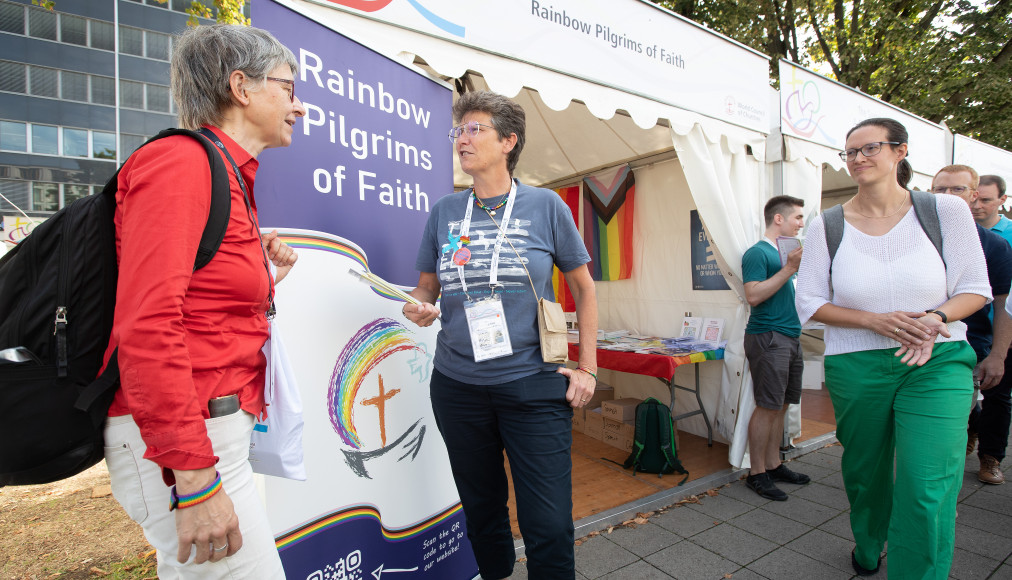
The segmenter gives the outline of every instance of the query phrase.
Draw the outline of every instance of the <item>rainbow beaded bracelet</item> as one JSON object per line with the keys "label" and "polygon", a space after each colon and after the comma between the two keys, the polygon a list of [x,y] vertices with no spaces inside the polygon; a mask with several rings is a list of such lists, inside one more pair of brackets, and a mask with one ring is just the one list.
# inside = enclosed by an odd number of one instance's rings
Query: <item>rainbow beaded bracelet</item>
{"label": "rainbow beaded bracelet", "polygon": [[222,489],[222,485],[220,473],[216,471],[216,478],[209,486],[199,491],[192,494],[182,496],[177,494],[175,485],[171,487],[170,498],[170,511],[177,509],[183,509],[195,506],[208,500],[216,494]]}
{"label": "rainbow beaded bracelet", "polygon": [[597,379],[598,381],[596,374],[590,371],[588,367],[582,367],[582,366],[577,369],[588,374],[594,378],[596,383]]}

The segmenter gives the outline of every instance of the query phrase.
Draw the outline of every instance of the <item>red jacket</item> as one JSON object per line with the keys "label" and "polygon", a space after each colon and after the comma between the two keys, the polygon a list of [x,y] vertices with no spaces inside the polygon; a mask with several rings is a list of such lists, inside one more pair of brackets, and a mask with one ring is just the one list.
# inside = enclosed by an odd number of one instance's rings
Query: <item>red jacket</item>
{"label": "red jacket", "polygon": [[[238,393],[241,408],[259,417],[263,413],[265,360],[261,349],[270,332],[265,314],[274,281],[267,270],[259,235],[248,213],[239,184],[227,160],[231,189],[231,214],[222,246],[208,265],[194,273],[194,260],[210,207],[210,173],[204,148],[190,137],[176,136],[157,141],[136,152],[120,171],[115,220],[119,275],[114,324],[106,360],[118,345],[121,382],[108,416],[132,415],[148,448],[144,456],[162,467],[168,484],[174,479],[168,469],[195,469],[213,466],[217,461],[206,433],[207,403],[211,398]],[[254,207],[253,188],[258,162],[223,132],[213,128],[241,170]]]}

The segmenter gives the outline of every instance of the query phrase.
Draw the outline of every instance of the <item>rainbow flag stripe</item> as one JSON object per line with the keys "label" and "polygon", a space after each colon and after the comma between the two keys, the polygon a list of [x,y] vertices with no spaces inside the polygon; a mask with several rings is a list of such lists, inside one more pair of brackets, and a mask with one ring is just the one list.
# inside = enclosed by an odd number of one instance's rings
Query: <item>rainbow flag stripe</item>
{"label": "rainbow flag stripe", "polygon": [[591,256],[590,270],[594,280],[603,281],[626,279],[631,277],[633,262],[633,223],[635,203],[635,182],[632,170],[627,165],[615,170],[609,170],[608,177],[592,176],[584,179],[584,233],[585,243]]}
{"label": "rainbow flag stripe", "polygon": [[[554,266],[553,271],[553,288],[555,300],[561,304],[564,311],[569,312],[575,311],[575,302],[569,289],[564,276],[558,268]],[[565,202],[571,213],[579,230],[579,205],[581,197],[579,184],[574,186],[562,187],[555,190]]]}
{"label": "rainbow flag stripe", "polygon": [[275,544],[279,552],[291,547],[311,537],[350,521],[365,519],[372,519],[379,523],[381,528],[383,537],[390,541],[397,542],[407,540],[422,534],[459,513],[462,509],[461,504],[457,503],[425,520],[401,529],[391,529],[383,525],[381,515],[377,507],[371,504],[352,506],[332,512],[283,534],[275,539]]}

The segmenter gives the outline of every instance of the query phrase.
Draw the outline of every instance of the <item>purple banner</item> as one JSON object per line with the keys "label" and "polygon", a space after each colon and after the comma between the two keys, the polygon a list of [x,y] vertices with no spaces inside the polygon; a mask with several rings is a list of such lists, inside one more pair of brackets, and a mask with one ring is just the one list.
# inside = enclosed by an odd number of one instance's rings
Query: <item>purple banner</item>
{"label": "purple banner", "polygon": [[452,192],[452,149],[446,135],[451,125],[452,94],[449,89],[307,18],[269,0],[257,0],[252,3],[253,25],[269,31],[294,52],[300,68],[296,78],[296,93],[307,109],[307,116],[297,122],[291,147],[267,150],[262,154],[255,192],[261,226],[310,229],[330,233],[352,241],[365,250],[372,271],[391,282],[413,287],[419,278],[414,266],[420,237],[431,208],[440,197]]}

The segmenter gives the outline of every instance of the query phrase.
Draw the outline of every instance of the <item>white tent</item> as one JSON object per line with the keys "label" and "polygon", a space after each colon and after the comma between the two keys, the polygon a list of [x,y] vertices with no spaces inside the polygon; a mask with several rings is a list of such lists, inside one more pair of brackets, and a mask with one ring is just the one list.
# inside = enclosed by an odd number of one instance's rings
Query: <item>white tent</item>
{"label": "white tent", "polygon": [[[844,145],[847,131],[857,123],[870,117],[889,117],[901,122],[907,128],[910,138],[908,158],[914,170],[911,187],[927,190],[936,171],[950,162],[947,130],[943,127],[782,59],[779,64],[781,83],[781,129],[785,142],[784,193],[800,196],[816,194],[814,201],[821,199],[821,191],[843,189],[853,182],[844,174],[846,163],[838,156]],[[818,205],[813,204],[812,210],[818,210]]]}
{"label": "white tent", "polygon": [[[776,114],[770,98],[767,57],[642,0],[604,1],[557,0],[552,3],[432,0],[425,5],[377,2],[377,8],[347,8],[340,2],[282,0],[285,5],[392,59],[424,68],[444,79],[463,79],[517,99],[528,113],[528,144],[515,175],[534,185],[560,184],[598,169],[631,162],[637,176],[637,210],[633,278],[597,284],[602,326],[660,335],[675,333],[685,312],[726,319],[725,336],[731,338],[720,371],[715,364],[702,370],[703,400],[717,437],[731,442],[730,463],[743,464],[747,429],[735,428],[751,413],[751,395],[741,396],[745,367],[741,338],[748,310],[741,297],[740,257],[762,235],[762,206],[770,194],[770,177],[765,158],[767,134]],[[689,278],[688,211],[698,209],[733,291],[692,291]],[[679,428],[706,435],[701,416],[680,422]],[[630,386],[657,395],[655,379],[644,380]],[[695,409],[695,402],[676,405],[676,412]]]}

